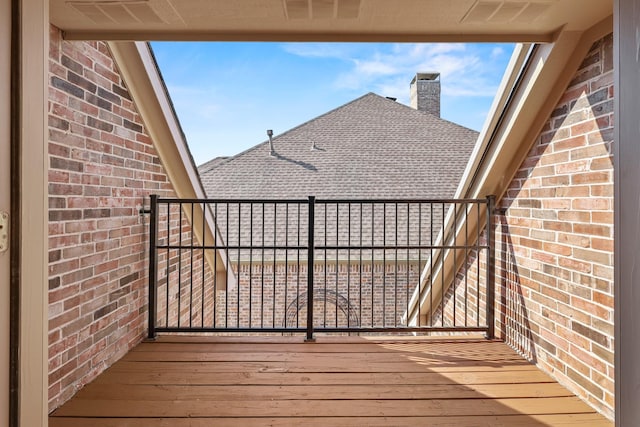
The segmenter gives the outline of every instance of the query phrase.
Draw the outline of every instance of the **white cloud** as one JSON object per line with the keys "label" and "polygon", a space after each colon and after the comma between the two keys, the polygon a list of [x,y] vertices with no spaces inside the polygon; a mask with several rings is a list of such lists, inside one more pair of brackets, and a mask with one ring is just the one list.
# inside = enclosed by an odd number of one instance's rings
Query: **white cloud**
{"label": "white cloud", "polygon": [[492,49],[490,57],[492,58],[490,59],[496,59],[500,57],[504,54],[504,50],[502,47],[498,46]]}
{"label": "white cloud", "polygon": [[485,44],[407,43],[272,43],[259,48],[250,44],[194,44],[184,45],[158,44],[159,55],[170,93],[195,157],[200,163],[220,154],[232,155],[245,148],[239,142],[252,145],[265,139],[264,129],[272,128],[279,132],[369,92],[396,98],[403,104],[409,104],[409,84],[416,72],[441,72],[443,118],[480,130],[484,116],[501,80],[511,49],[508,45]]}
{"label": "white cloud", "polygon": [[169,85],[168,88],[172,101],[176,107],[176,109],[182,113],[181,121],[188,121],[195,118],[202,119],[209,119],[216,116],[222,108],[222,104],[212,101],[219,98],[218,94],[219,90],[215,87],[185,86]]}
{"label": "white cloud", "polygon": [[377,59],[367,61],[355,60],[356,66],[355,71],[362,74],[366,76],[387,76],[397,74],[397,69],[390,64],[384,61]]}
{"label": "white cloud", "polygon": [[357,44],[341,43],[284,43],[281,46],[284,51],[293,55],[309,58],[328,58],[348,60],[353,55],[360,49]]}
{"label": "white cloud", "polygon": [[[358,50],[351,48],[351,58],[343,58],[344,50],[334,57],[343,59],[347,69],[336,77],[334,84],[339,89],[349,88],[354,91],[375,89],[376,93],[387,96],[393,96],[401,99],[408,99],[408,88],[410,80],[416,72],[432,71],[441,73],[442,90],[443,96],[460,97],[493,97],[503,72],[503,65],[496,65],[495,59],[504,55],[504,46],[492,46],[490,51],[480,45],[437,43],[435,44],[402,44],[378,45],[375,51],[364,49]],[[317,51],[326,55],[330,53],[321,46]]]}
{"label": "white cloud", "polygon": [[409,81],[416,72],[432,71],[441,73],[442,91],[443,96],[460,97],[492,97],[495,93],[504,69],[505,45],[480,45],[457,43],[431,43],[417,44],[401,43],[369,45],[365,44],[297,43],[283,44],[285,52],[299,56],[309,58],[335,59],[343,62],[343,71],[337,74],[333,85],[338,89],[349,89],[354,92],[362,92],[374,90],[381,95],[398,97],[400,101],[408,98]]}

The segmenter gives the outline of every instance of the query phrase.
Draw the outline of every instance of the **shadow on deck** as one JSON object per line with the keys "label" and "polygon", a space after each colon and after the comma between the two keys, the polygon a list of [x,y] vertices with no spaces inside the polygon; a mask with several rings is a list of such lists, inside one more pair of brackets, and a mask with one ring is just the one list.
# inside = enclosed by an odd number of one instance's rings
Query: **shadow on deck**
{"label": "shadow on deck", "polygon": [[568,426],[572,425],[609,426],[614,425],[501,342],[466,337],[456,338],[395,337],[391,338],[335,337],[319,337],[315,343],[303,343],[301,337],[186,337],[162,336],[158,341],[140,344],[49,417],[51,427],[182,426],[344,426]]}

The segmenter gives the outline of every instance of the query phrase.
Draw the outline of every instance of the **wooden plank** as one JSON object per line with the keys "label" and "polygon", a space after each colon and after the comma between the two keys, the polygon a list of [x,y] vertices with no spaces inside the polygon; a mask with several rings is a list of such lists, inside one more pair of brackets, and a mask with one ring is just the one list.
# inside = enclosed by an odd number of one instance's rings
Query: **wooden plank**
{"label": "wooden plank", "polygon": [[271,352],[282,353],[320,353],[334,352],[347,353],[386,352],[390,353],[403,352],[418,352],[437,353],[445,355],[461,354],[484,355],[491,354],[509,356],[518,356],[516,352],[504,344],[492,342],[486,341],[450,342],[438,342],[392,343],[388,342],[380,343],[329,343],[325,344],[319,343],[258,343],[254,344],[237,342],[228,344],[218,343],[207,344],[203,343],[143,343],[136,347],[133,352],[175,351],[182,352],[215,352],[220,351],[237,353],[254,352],[267,353]]}
{"label": "wooden plank", "polygon": [[[349,344],[355,343],[416,342],[445,342],[470,341],[504,343],[499,340],[487,340],[482,333],[470,333],[463,335],[381,335],[333,335],[315,334],[316,344],[332,343]],[[279,333],[258,335],[260,334],[217,335],[204,333],[192,335],[159,335],[152,343],[220,343],[224,344],[237,343],[263,343],[270,344],[293,343],[303,343],[305,339],[305,334],[291,335],[283,335]]]}
{"label": "wooden plank", "polygon": [[535,366],[528,364],[489,364],[477,362],[459,363],[446,362],[437,364],[425,362],[407,362],[389,363],[379,362],[357,363],[344,363],[336,357],[328,360],[316,360],[284,362],[233,362],[229,361],[213,363],[201,362],[182,362],[178,363],[158,362],[138,362],[122,361],[111,368],[115,371],[122,372],[135,372],[141,369],[147,369],[162,372],[176,372],[189,370],[200,373],[213,372],[348,372],[431,372],[474,371],[490,371],[494,372],[507,371],[531,371],[536,370]]}
{"label": "wooden plank", "polygon": [[168,426],[175,427],[293,425],[318,426],[387,425],[490,426],[612,426],[611,422],[601,416],[503,343],[492,341],[469,339],[418,339],[402,336],[402,342],[386,340],[373,341],[358,337],[323,337],[315,344],[301,343],[299,337],[239,337],[228,340],[228,336],[207,339],[162,338],[159,343],[143,343],[50,416],[51,427],[125,427]]}
{"label": "wooden plank", "polygon": [[320,353],[329,353],[364,354],[370,353],[387,354],[422,354],[431,355],[467,357],[475,359],[480,358],[485,358],[489,356],[514,358],[515,357],[523,358],[512,350],[482,345],[475,346],[469,345],[461,346],[453,343],[450,349],[448,346],[439,344],[435,346],[420,345],[412,346],[407,345],[401,346],[392,346],[388,344],[374,346],[355,344],[351,346],[333,344],[329,345],[299,345],[273,346],[260,344],[252,345],[239,344],[228,346],[223,346],[219,344],[204,345],[190,344],[160,344],[156,347],[144,344],[135,348],[132,352],[142,354],[160,352],[196,353],[202,352],[207,353],[227,353],[231,354],[248,353],[293,353],[297,354]]}
{"label": "wooden plank", "polygon": [[365,400],[370,399],[464,399],[489,398],[569,397],[573,395],[567,389],[556,383],[541,384],[537,383],[530,384],[478,384],[473,386],[457,384],[425,385],[333,385],[235,386],[153,385],[130,385],[125,389],[119,384],[106,385],[102,384],[95,386],[90,384],[79,392],[75,399],[88,400],[94,399],[99,400],[142,400],[173,401],[178,396],[183,400],[214,400],[218,401],[259,400],[324,400],[347,399]]}
{"label": "wooden plank", "polygon": [[170,384],[179,385],[183,384],[200,385],[281,385],[294,384],[337,385],[343,384],[350,385],[388,384],[411,385],[464,384],[510,384],[533,383],[549,383],[554,382],[550,377],[538,370],[525,371],[485,372],[478,372],[466,371],[461,372],[421,373],[278,373],[223,372],[203,373],[190,371],[186,369],[178,372],[161,372],[143,369],[137,372],[120,372],[110,369],[91,383],[100,385],[113,384],[125,385],[130,384]]}
{"label": "wooden plank", "polygon": [[483,416],[463,417],[457,416],[435,417],[305,417],[257,418],[253,417],[233,418],[221,418],[217,417],[205,418],[77,418],[51,417],[49,423],[49,427],[209,427],[214,426],[237,427],[261,427],[265,426],[282,427],[288,427],[292,425],[299,425],[307,427],[347,427],[358,426],[381,427],[395,426],[400,427],[432,426],[445,427],[586,427],[612,427],[613,423],[596,414],[553,414],[533,415]]}
{"label": "wooden plank", "polygon": [[54,416],[99,417],[268,417],[288,416],[303,417],[312,417],[330,410],[332,416],[364,417],[368,416],[389,417],[412,416],[475,416],[498,415],[594,413],[595,412],[577,397],[558,397],[552,398],[482,399],[461,399],[443,400],[439,399],[417,400],[336,400],[319,402],[311,400],[239,401],[219,401],[207,400],[203,401],[185,400],[161,401],[145,400],[141,401],[96,399],[92,400],[73,399],[54,412]]}
{"label": "wooden plank", "polygon": [[[295,362],[318,361],[322,363],[326,360],[339,358],[344,363],[369,363],[373,362],[398,363],[409,361],[419,363],[490,363],[495,364],[497,357],[491,354],[477,355],[470,357],[461,357],[454,355],[441,355],[430,353],[370,353],[366,352],[356,353],[333,352],[308,354],[292,352],[288,353],[282,352],[219,352],[159,351],[151,352],[146,351],[142,352],[130,352],[121,360],[146,362],[150,361],[172,361],[179,362],[186,361],[229,362],[257,361],[261,362],[280,361]],[[507,364],[530,365],[516,354],[498,358],[501,364]]]}

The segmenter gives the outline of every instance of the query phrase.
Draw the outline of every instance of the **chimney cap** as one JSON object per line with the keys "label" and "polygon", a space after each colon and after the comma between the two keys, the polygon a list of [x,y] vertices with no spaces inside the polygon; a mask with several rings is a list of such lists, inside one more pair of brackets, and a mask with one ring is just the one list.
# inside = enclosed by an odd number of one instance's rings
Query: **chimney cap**
{"label": "chimney cap", "polygon": [[416,83],[416,81],[435,81],[439,80],[440,76],[440,72],[418,72],[413,78],[410,84],[412,85]]}

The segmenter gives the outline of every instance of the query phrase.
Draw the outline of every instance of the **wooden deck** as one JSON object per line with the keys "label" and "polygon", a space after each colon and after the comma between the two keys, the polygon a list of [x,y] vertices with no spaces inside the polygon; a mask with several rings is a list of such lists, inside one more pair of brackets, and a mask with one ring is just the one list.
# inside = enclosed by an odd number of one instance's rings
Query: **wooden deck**
{"label": "wooden deck", "polygon": [[568,391],[523,359],[503,343],[471,338],[400,338],[379,340],[349,337],[319,338],[316,343],[304,343],[300,337],[195,338],[165,337],[153,343],[142,343],[50,416],[49,425],[55,427],[169,426],[173,427],[246,426],[492,426],[609,426],[613,425]]}

